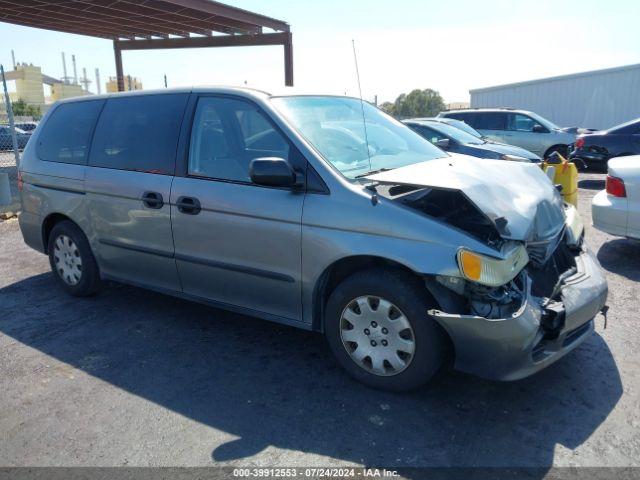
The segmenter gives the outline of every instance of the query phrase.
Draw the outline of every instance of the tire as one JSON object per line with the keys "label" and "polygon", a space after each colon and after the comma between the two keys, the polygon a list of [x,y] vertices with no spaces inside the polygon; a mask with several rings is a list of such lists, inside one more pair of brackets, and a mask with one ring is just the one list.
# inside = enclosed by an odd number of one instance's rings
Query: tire
{"label": "tire", "polygon": [[[447,348],[447,339],[441,328],[426,312],[436,305],[424,286],[414,276],[399,270],[376,268],[355,273],[341,282],[330,295],[325,310],[325,335],[332,351],[343,368],[358,381],[375,388],[397,392],[415,389],[428,383],[445,363]],[[411,328],[400,331],[407,323]],[[409,346],[413,339],[413,353]],[[369,318],[378,319],[370,323]],[[345,317],[351,319],[354,323],[349,322]]]}
{"label": "tire", "polygon": [[58,223],[53,227],[48,240],[48,252],[50,264],[55,277],[64,290],[72,296],[89,296],[95,294],[101,287],[99,270],[87,238],[77,225],[70,221],[66,220]]}
{"label": "tire", "polygon": [[561,155],[566,159],[568,159],[569,154],[568,147],[564,145],[555,145],[551,147],[545,152],[543,159],[546,160],[553,152],[557,152]]}

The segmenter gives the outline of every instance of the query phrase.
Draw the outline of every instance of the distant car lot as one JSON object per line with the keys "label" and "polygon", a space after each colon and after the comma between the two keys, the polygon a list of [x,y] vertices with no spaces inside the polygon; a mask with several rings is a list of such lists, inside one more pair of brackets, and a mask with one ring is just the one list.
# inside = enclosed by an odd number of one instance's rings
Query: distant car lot
{"label": "distant car lot", "polygon": [[640,411],[637,395],[640,384],[640,333],[637,327],[637,299],[640,292],[640,243],[610,236],[590,227],[590,198],[604,187],[604,175],[580,174],[580,210],[587,225],[587,241],[606,270],[610,288],[608,329],[599,317],[595,335],[565,359],[533,377],[516,383],[495,383],[460,374],[448,374],[430,389],[398,395],[373,391],[351,380],[332,358],[321,336],[225,312],[130,287],[112,285],[96,298],[80,300],[67,297],[55,286],[46,258],[24,246],[15,219],[0,223],[0,429],[1,434],[0,465],[267,465],[316,466],[355,464],[395,466],[579,466],[640,466]]}

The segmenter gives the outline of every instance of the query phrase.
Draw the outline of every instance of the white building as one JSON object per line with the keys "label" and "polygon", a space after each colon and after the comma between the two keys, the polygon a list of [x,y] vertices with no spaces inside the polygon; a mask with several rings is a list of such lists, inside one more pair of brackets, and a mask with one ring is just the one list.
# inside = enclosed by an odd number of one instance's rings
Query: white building
{"label": "white building", "polygon": [[505,107],[529,110],[537,113],[563,127],[575,126],[588,128],[605,129],[623,122],[640,117],[640,64],[573,74],[478,89],[470,90],[471,108],[488,107]]}

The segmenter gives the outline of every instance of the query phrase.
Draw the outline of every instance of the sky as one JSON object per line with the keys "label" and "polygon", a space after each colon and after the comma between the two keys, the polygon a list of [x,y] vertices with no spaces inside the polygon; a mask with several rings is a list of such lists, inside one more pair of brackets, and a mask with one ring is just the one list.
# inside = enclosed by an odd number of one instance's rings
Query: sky
{"label": "sky", "polygon": [[[356,45],[363,97],[370,100],[377,96],[379,102],[392,101],[401,93],[416,89],[431,88],[440,92],[446,102],[468,101],[470,89],[597,69],[640,63],[640,2],[636,0],[481,0],[322,0],[230,0],[226,3],[289,22],[293,35],[295,85],[309,91],[358,95],[352,43]],[[279,89],[284,83],[282,46],[123,52],[124,73],[140,78],[145,88],[162,88],[166,73],[169,86],[214,85],[246,85],[267,90]],[[79,72],[86,66],[88,78],[94,82],[88,89],[95,92],[95,67],[99,68],[103,82],[115,73],[112,42],[104,40],[0,23],[0,63],[11,70],[11,50],[15,50],[16,60],[41,66],[44,73],[57,78],[62,76],[61,51],[67,53],[67,71],[71,72],[71,55],[75,53]]]}

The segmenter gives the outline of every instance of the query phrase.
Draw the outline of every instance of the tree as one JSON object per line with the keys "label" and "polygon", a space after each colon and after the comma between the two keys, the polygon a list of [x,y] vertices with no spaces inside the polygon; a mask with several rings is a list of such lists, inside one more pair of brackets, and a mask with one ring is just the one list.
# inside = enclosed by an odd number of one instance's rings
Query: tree
{"label": "tree", "polygon": [[437,91],[430,89],[415,89],[408,93],[399,95],[394,103],[386,102],[380,106],[384,111],[400,119],[415,117],[429,117],[434,116],[445,109],[444,101]]}
{"label": "tree", "polygon": [[14,116],[27,116],[31,117],[35,120],[39,120],[41,118],[41,114],[40,107],[35,105],[30,105],[26,103],[23,99],[19,99],[16,101],[12,102],[12,108]]}
{"label": "tree", "polygon": [[394,115],[394,109],[395,107],[393,103],[391,102],[385,102],[380,105],[380,109],[381,109],[385,112],[390,115]]}

